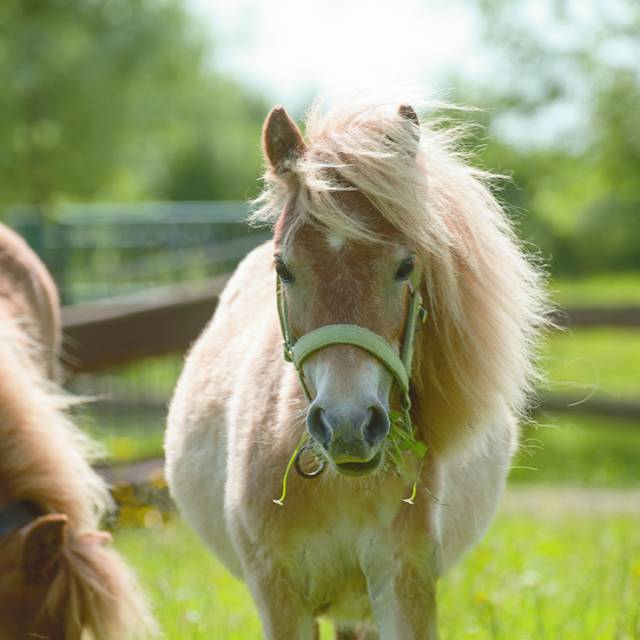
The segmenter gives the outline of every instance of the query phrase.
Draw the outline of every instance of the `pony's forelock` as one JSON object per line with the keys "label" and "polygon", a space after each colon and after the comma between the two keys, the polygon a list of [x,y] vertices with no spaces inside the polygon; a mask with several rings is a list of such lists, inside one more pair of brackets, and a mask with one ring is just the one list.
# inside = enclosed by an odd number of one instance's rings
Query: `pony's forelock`
{"label": "pony's forelock", "polygon": [[374,206],[376,210],[414,246],[423,271],[423,293],[431,315],[422,348],[418,350],[416,376],[423,379],[425,394],[421,419],[431,444],[443,449],[462,442],[504,409],[522,415],[538,377],[536,347],[539,331],[549,323],[543,272],[527,256],[489,185],[496,176],[471,166],[457,149],[458,141],[468,130],[465,126],[447,127],[421,117],[420,138],[416,143],[416,127],[398,113],[398,103],[346,103],[324,112],[316,103],[305,118],[305,132],[308,146],[304,155],[291,164],[285,177],[266,169],[264,189],[253,205],[250,221],[255,224],[274,224],[295,193],[296,209],[287,237],[292,238],[298,225],[309,223],[331,229],[350,239],[362,242],[378,241],[370,228],[345,207],[341,191],[355,189]]}

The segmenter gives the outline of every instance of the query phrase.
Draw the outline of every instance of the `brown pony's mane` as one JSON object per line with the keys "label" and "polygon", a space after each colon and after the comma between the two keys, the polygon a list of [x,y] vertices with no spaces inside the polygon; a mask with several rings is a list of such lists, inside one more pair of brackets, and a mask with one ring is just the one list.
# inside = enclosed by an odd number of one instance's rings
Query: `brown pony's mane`
{"label": "brown pony's mane", "polygon": [[422,272],[423,295],[429,310],[429,322],[416,355],[417,421],[427,442],[440,451],[461,450],[463,443],[503,409],[522,415],[539,374],[536,367],[535,347],[540,330],[548,323],[543,274],[525,255],[504,212],[488,186],[492,176],[467,164],[455,149],[459,131],[422,123],[418,140],[415,124],[398,114],[398,105],[358,103],[344,104],[324,114],[317,105],[311,108],[305,122],[307,149],[301,157],[292,157],[286,172],[267,170],[264,190],[254,204],[251,222],[274,224],[295,193],[297,217],[287,236],[292,239],[296,226],[307,223],[329,229],[355,241],[368,243],[381,241],[361,219],[356,219],[339,196],[344,189],[360,191],[384,219],[398,229],[415,249]]}
{"label": "brown pony's mane", "polygon": [[4,364],[0,369],[0,476],[9,495],[15,499],[29,500],[46,505],[51,512],[66,513],[72,526],[78,530],[96,529],[100,517],[112,503],[104,483],[91,467],[89,462],[98,452],[95,445],[74,425],[67,412],[73,400],[46,377],[38,364],[37,349],[16,321],[0,320],[0,360]]}
{"label": "brown pony's mane", "polygon": [[[0,302],[0,461],[0,500],[31,500],[48,512],[64,514],[68,517],[67,535],[59,566],[49,588],[42,610],[58,621],[63,615],[68,633],[80,626],[91,631],[94,638],[113,640],[132,637],[144,637],[155,627],[137,581],[119,555],[105,546],[108,535],[97,531],[101,519],[111,504],[107,486],[89,464],[97,448],[74,424],[68,412],[73,400],[50,380],[51,345],[36,344],[32,332],[25,329],[43,320],[30,317],[14,318],[15,302],[23,293],[24,282],[15,281],[15,301],[5,297],[12,288],[5,272]],[[43,330],[59,331],[59,326]]]}

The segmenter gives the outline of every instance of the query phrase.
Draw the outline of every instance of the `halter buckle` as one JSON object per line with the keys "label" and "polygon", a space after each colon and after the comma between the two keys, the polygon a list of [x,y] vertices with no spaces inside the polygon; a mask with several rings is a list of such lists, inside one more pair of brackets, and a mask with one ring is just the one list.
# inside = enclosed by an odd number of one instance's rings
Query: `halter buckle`
{"label": "halter buckle", "polygon": [[301,463],[301,457],[304,452],[311,449],[308,445],[304,445],[297,453],[294,460],[294,467],[297,473],[304,479],[312,479],[322,474],[326,466],[326,461],[315,456],[319,463],[318,467],[312,471],[309,472],[304,470]]}
{"label": "halter buckle", "polygon": [[288,342],[284,341],[283,344],[283,356],[285,361],[288,362],[293,362],[293,358],[292,351],[291,347]]}

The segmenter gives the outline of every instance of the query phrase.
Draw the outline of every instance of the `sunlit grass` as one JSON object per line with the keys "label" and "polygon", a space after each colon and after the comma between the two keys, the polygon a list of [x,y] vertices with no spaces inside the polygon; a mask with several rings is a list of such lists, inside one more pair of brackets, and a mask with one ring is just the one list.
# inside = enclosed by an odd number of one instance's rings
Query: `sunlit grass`
{"label": "sunlit grass", "polygon": [[[640,517],[577,517],[557,515],[543,521],[527,516],[502,514],[477,549],[442,581],[440,591],[440,618],[443,639],[504,640],[638,640],[640,632]],[[246,586],[228,574],[184,524],[176,521],[163,528],[121,531],[115,536],[116,544],[138,570],[155,606],[156,614],[168,638],[187,640],[258,640],[262,637],[256,612]],[[322,640],[332,637],[328,625],[323,628]]]}

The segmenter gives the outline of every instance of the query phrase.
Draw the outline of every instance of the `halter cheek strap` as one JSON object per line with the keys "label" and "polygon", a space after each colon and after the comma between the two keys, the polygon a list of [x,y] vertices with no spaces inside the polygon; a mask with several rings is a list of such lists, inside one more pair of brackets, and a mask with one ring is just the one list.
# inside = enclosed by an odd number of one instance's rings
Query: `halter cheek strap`
{"label": "halter cheek strap", "polygon": [[45,512],[37,505],[30,501],[14,501],[0,509],[0,536],[3,536],[25,526],[41,516]]}

